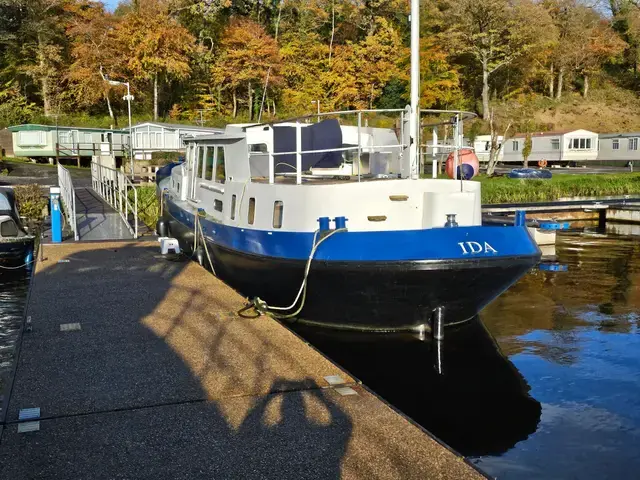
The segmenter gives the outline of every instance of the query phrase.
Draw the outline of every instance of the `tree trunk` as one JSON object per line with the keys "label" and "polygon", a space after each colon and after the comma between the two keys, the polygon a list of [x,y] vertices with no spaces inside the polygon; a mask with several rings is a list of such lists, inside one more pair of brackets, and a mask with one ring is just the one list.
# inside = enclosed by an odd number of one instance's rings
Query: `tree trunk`
{"label": "tree trunk", "polygon": [[237,99],[236,90],[234,89],[232,90],[233,106],[233,118],[236,118],[237,114]]}
{"label": "tree trunk", "polygon": [[107,92],[104,92],[104,96],[107,104],[109,115],[112,120],[115,129],[118,125],[117,119],[114,114],[111,103],[110,102],[109,96]]}
{"label": "tree trunk", "polygon": [[587,74],[585,74],[584,77],[583,98],[587,98],[588,94],[589,86],[589,78]]}
{"label": "tree trunk", "polygon": [[551,63],[550,70],[549,92],[549,96],[552,100],[554,97],[554,82],[555,78],[554,71],[554,65],[552,64]]}
{"label": "tree trunk", "polygon": [[153,115],[154,121],[157,121],[158,117],[158,74],[156,73],[154,77],[154,83],[153,104],[153,110],[154,108]]}
{"label": "tree trunk", "polygon": [[488,63],[485,58],[482,62],[483,77],[482,96],[483,109],[482,116],[483,120],[487,120],[489,115],[489,78]]}
{"label": "tree trunk", "polygon": [[336,1],[332,0],[332,26],[330,42],[329,51],[329,62],[331,62],[332,56],[332,48],[334,40],[335,28],[335,2]]}
{"label": "tree trunk", "polygon": [[248,95],[249,115],[249,121],[253,121],[253,99],[251,83],[250,81],[248,84]]}
{"label": "tree trunk", "polygon": [[564,74],[564,66],[559,69],[558,79],[558,83],[556,95],[556,99],[558,100],[561,98],[563,86]]}
{"label": "tree trunk", "polygon": [[45,56],[43,50],[45,46],[41,36],[38,34],[38,44],[39,50],[38,54],[39,58],[39,64],[41,72],[41,93],[43,98],[44,114],[46,116],[50,115],[51,111],[51,103],[49,93],[49,81],[48,74],[46,66],[46,61]]}

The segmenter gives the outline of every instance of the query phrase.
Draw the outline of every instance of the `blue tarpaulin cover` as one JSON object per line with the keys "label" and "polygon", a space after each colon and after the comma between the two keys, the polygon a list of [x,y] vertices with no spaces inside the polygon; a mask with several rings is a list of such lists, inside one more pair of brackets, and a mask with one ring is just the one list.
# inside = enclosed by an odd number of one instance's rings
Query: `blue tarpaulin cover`
{"label": "blue tarpaulin cover", "polygon": [[[302,151],[342,148],[342,134],[339,122],[335,119],[329,119],[318,123],[303,127],[301,131],[302,141]],[[331,168],[340,166],[343,161],[342,152],[310,153],[302,155],[302,170],[306,171],[313,167],[322,168]],[[296,152],[296,127],[290,126],[274,126],[274,153],[287,152]],[[276,166],[275,173],[288,173],[295,172],[296,160],[296,154],[289,154],[285,155],[276,155],[275,160]]]}

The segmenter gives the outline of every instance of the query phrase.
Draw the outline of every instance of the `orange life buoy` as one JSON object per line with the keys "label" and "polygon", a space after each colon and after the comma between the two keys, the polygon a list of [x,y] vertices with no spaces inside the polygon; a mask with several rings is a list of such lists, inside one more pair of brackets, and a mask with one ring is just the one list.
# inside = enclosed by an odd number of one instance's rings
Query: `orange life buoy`
{"label": "orange life buoy", "polygon": [[543,159],[544,160],[539,160],[538,162],[538,166],[542,168],[546,167],[547,165],[547,161]]}

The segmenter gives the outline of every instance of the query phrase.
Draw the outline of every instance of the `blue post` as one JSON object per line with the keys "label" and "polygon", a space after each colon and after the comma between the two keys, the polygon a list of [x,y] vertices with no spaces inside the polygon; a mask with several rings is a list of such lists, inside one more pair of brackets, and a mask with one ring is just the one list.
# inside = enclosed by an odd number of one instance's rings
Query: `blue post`
{"label": "blue post", "polygon": [[326,231],[330,229],[330,221],[329,217],[320,217],[319,219],[318,217],[319,229],[321,231]]}
{"label": "blue post", "polygon": [[346,224],[347,218],[343,216],[339,216],[334,218],[335,226],[336,229],[341,229],[346,228]]}
{"label": "blue post", "polygon": [[522,210],[515,210],[514,226],[526,226],[526,211]]}
{"label": "blue post", "polygon": [[50,198],[51,220],[52,242],[56,243],[60,243],[62,240],[62,214],[60,202],[60,187],[50,187]]}

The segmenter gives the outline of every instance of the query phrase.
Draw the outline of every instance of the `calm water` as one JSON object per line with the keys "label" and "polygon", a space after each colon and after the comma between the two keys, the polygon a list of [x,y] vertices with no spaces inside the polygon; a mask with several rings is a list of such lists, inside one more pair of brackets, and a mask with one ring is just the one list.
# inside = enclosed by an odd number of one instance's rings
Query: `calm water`
{"label": "calm water", "polygon": [[[24,272],[11,272],[0,270],[0,409],[4,409],[8,396],[9,381],[12,371],[15,358],[15,347],[22,324],[28,289],[29,276]],[[0,410],[0,419],[2,419],[4,410]]]}
{"label": "calm water", "polygon": [[[502,478],[640,478],[640,237],[573,233],[561,236],[556,249],[557,261],[568,266],[568,272],[533,271],[485,310],[479,320],[447,332],[445,340],[440,346],[413,336],[340,335],[297,327],[299,333],[416,421],[492,475]],[[0,378],[4,378],[22,317],[27,288],[27,277],[0,274]]]}
{"label": "calm water", "polygon": [[492,475],[501,478],[598,478],[640,478],[640,237],[579,232],[564,234],[558,241],[555,260],[568,266],[567,272],[533,271],[486,309],[478,320],[455,330],[447,330],[445,341],[439,346],[412,336],[400,336],[384,341],[375,336],[353,335],[347,338],[297,327],[299,333],[416,421]]}

